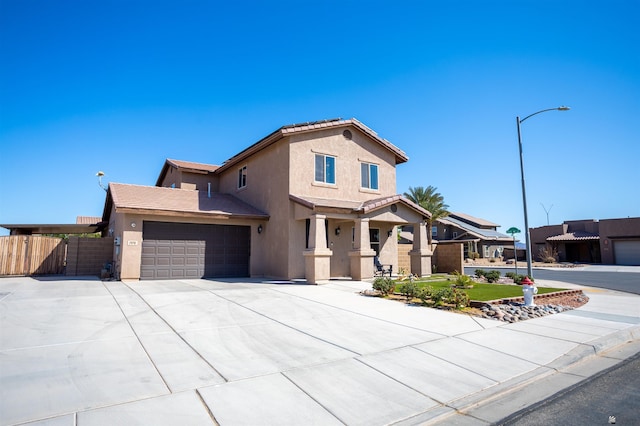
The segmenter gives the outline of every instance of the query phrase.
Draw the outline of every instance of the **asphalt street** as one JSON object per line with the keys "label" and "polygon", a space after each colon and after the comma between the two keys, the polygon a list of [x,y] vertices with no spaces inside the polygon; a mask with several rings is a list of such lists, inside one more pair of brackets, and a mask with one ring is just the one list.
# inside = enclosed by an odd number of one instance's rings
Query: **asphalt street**
{"label": "asphalt street", "polygon": [[569,388],[527,409],[512,415],[496,424],[508,426],[534,426],[546,424],[560,424],[570,426],[605,424],[631,425],[640,423],[640,364],[640,352],[636,355]]}
{"label": "asphalt street", "polygon": [[[565,268],[533,268],[534,279],[565,282],[572,284],[603,288],[636,294],[640,294],[640,272],[640,268],[627,267],[621,270],[617,270],[613,267],[609,268],[598,266],[583,266],[585,267]],[[515,272],[515,268],[493,267],[489,265],[476,265],[478,266],[465,267],[465,273],[469,275],[473,275],[476,269],[490,270],[494,269],[499,270],[503,276],[508,272]],[[526,266],[524,263],[521,268],[519,265],[518,273],[522,274],[526,272]]]}

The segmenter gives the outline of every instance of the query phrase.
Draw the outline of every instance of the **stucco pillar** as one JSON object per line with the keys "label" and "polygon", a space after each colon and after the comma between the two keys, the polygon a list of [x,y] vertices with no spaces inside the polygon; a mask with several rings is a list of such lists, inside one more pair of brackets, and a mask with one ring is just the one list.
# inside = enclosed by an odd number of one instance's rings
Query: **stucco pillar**
{"label": "stucco pillar", "polygon": [[429,275],[432,273],[432,267],[431,263],[432,251],[428,244],[426,224],[425,222],[414,224],[413,245],[413,249],[409,253],[411,260],[411,273],[419,277]]}
{"label": "stucco pillar", "polygon": [[355,220],[354,250],[349,251],[351,276],[355,280],[361,280],[366,278],[370,278],[374,276],[374,268],[373,259],[376,253],[371,247],[369,233],[369,218],[361,218]]}
{"label": "stucco pillar", "polygon": [[309,239],[309,248],[303,252],[305,259],[305,277],[308,283],[312,284],[316,284],[321,281],[330,279],[330,258],[332,254],[331,250],[327,248],[326,238],[325,223],[326,215],[317,214],[312,216],[310,220]]}

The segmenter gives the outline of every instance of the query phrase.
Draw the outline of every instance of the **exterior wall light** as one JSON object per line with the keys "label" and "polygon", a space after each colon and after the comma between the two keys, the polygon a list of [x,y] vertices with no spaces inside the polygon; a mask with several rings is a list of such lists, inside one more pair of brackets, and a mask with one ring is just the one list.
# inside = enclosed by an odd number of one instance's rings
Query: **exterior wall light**
{"label": "exterior wall light", "polygon": [[263,229],[262,225],[260,224],[257,229],[257,231],[260,235],[262,233]]}
{"label": "exterior wall light", "polygon": [[342,228],[339,227],[335,228],[335,234],[336,236],[340,235],[341,231],[341,229]]}

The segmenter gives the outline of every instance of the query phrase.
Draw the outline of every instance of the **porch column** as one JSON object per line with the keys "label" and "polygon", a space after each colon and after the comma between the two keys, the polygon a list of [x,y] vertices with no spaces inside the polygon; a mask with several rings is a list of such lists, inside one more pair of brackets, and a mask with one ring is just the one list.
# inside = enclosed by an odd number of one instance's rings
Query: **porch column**
{"label": "porch column", "polygon": [[317,214],[312,216],[310,220],[309,239],[309,248],[303,251],[303,255],[305,258],[305,277],[308,283],[312,284],[316,284],[321,281],[330,279],[330,258],[332,254],[331,250],[327,248],[326,238],[325,223],[326,215]]}
{"label": "porch column", "polygon": [[354,250],[349,251],[350,263],[350,271],[353,280],[361,280],[367,278],[372,278],[374,275],[374,268],[373,259],[376,253],[371,247],[369,233],[369,218],[360,218],[355,220]]}
{"label": "porch column", "polygon": [[432,253],[431,249],[428,245],[426,222],[421,222],[414,225],[413,244],[413,248],[409,253],[411,260],[411,273],[419,277],[429,275],[432,273],[432,267],[431,263]]}

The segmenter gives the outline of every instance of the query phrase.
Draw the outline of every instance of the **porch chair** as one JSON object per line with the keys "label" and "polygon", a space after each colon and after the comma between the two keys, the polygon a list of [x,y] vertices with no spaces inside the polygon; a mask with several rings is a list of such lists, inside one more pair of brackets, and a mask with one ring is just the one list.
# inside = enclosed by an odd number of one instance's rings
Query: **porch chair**
{"label": "porch chair", "polygon": [[374,256],[374,276],[380,276],[384,277],[388,272],[389,276],[391,278],[393,265],[385,265],[381,264],[379,259],[378,256]]}

